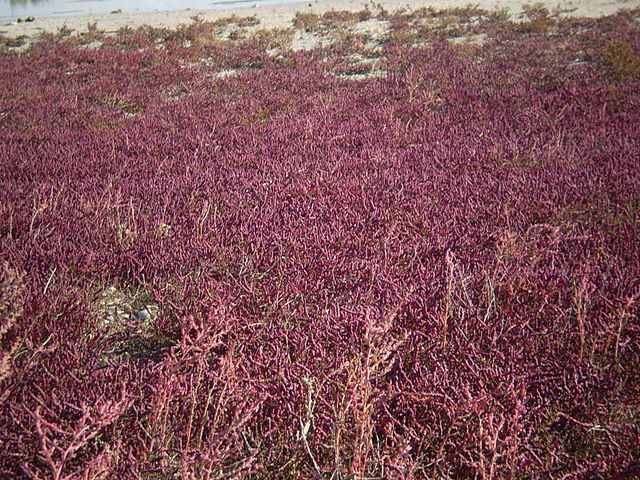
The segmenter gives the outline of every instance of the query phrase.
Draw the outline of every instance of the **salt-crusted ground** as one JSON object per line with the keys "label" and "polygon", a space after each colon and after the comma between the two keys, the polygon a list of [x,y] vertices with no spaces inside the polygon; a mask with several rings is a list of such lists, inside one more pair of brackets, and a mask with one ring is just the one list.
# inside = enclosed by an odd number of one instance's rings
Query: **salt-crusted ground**
{"label": "salt-crusted ground", "polygon": [[[114,32],[123,27],[135,28],[144,25],[172,29],[182,25],[191,23],[194,16],[206,21],[214,21],[218,19],[235,15],[243,17],[255,16],[260,22],[248,30],[276,28],[290,28],[296,14],[322,14],[329,11],[359,11],[373,4],[368,0],[318,0],[313,1],[279,5],[209,10],[190,10],[174,11],[83,15],[37,18],[32,22],[10,22],[0,25],[0,34],[12,39],[23,38],[14,48],[22,49],[35,37],[44,32],[56,33],[64,28],[80,33],[88,31],[90,25],[94,25],[100,30]],[[374,4],[391,11],[406,8],[412,10],[419,8],[430,7],[441,9],[471,5],[490,10],[499,10],[507,12],[512,18],[516,19],[524,15],[523,7],[527,2],[519,0],[480,0],[473,2],[458,0],[421,1],[417,0],[383,0]],[[640,0],[593,0],[567,1],[547,0],[543,2],[528,2],[546,6],[551,11],[562,11],[562,15],[569,15],[595,17],[611,14],[623,8],[634,8],[640,6]],[[294,37],[292,48],[296,50],[312,48],[322,41],[318,36],[307,32],[297,32]],[[387,27],[378,21],[373,21],[358,27],[367,29],[369,33],[383,35]]]}

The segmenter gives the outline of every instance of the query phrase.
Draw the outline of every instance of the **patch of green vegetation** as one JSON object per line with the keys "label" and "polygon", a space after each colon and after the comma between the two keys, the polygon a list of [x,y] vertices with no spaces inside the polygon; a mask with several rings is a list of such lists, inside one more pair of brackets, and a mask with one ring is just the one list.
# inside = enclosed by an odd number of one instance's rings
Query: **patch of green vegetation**
{"label": "patch of green vegetation", "polygon": [[309,13],[297,12],[294,18],[293,22],[294,26],[307,32],[313,32],[318,30],[321,25],[320,16],[314,13]]}
{"label": "patch of green vegetation", "polygon": [[543,3],[539,2],[532,5],[528,4],[523,5],[523,9],[528,20],[522,24],[521,32],[526,33],[545,34],[551,32],[555,25],[555,19],[551,16],[549,11]]}
{"label": "patch of green vegetation", "polygon": [[395,23],[391,25],[387,33],[382,37],[381,41],[384,43],[390,42],[404,44],[413,44],[425,38],[423,35],[427,30],[419,32],[410,24],[406,22],[399,23]]}
{"label": "patch of green vegetation", "polygon": [[368,20],[375,17],[371,10],[367,8],[359,11],[350,11],[346,10],[338,11],[333,10],[326,12],[321,16],[317,14],[309,12],[297,12],[293,20],[294,26],[307,32],[323,32],[332,31],[338,29],[346,29],[353,26],[358,23]]}
{"label": "patch of green vegetation", "polygon": [[294,31],[290,28],[276,28],[272,29],[259,29],[253,32],[251,38],[264,46],[265,50],[269,50],[277,48],[284,49],[290,44]]}
{"label": "patch of green vegetation", "polygon": [[550,19],[544,18],[536,18],[524,23],[522,29],[524,33],[533,33],[542,34],[547,33],[551,31],[553,27],[553,23]]}
{"label": "patch of green vegetation", "polygon": [[605,48],[604,53],[605,60],[611,67],[614,78],[621,80],[628,80],[640,78],[640,57],[636,53],[632,45],[627,42],[619,40],[611,41]]}

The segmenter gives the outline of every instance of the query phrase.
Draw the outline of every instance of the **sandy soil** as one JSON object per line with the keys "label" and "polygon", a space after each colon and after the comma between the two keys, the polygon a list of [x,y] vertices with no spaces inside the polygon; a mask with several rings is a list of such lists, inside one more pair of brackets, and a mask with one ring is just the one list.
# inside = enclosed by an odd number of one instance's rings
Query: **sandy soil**
{"label": "sandy soil", "polygon": [[[212,20],[233,15],[244,16],[254,15],[260,18],[260,28],[289,27],[296,12],[323,13],[330,10],[362,10],[367,4],[371,4],[371,0],[313,0],[313,1],[270,6],[236,8],[209,10],[190,10],[174,11],[84,15],[36,18],[33,22],[13,22],[0,25],[0,34],[10,38],[24,36],[32,38],[43,32],[58,32],[63,26],[78,32],[87,31],[87,25],[95,23],[98,29],[108,32],[115,31],[124,26],[137,27],[145,24],[160,27],[174,28],[181,24],[191,23],[192,17],[197,16],[205,20]],[[537,3],[536,1],[508,0],[435,0],[382,0],[376,3],[391,11],[402,8],[414,9],[424,7],[447,8],[472,4],[490,10],[507,8],[514,18],[518,18],[522,13],[522,5],[528,3]],[[640,6],[640,0],[547,0],[543,2],[550,10],[559,9],[566,10],[566,15],[587,16],[594,17],[611,14],[623,8],[634,8]]]}

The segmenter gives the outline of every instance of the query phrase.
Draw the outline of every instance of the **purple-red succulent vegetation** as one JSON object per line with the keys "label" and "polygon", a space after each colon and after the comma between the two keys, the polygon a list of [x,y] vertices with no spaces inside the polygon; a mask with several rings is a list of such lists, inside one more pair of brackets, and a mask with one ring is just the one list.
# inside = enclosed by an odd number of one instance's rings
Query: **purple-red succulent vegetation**
{"label": "purple-red succulent vegetation", "polygon": [[[413,16],[385,14],[394,27],[377,55],[382,75],[350,79],[372,68],[349,59],[369,53],[365,38],[347,35],[330,47],[268,55],[274,39],[267,34],[224,43],[209,40],[205,21],[174,32],[150,29],[124,30],[95,50],[82,49],[77,37],[46,37],[22,54],[0,53],[0,477],[71,479],[366,478],[632,478],[640,469],[640,355],[638,309],[640,298],[640,146],[639,9],[597,20],[561,19],[538,13],[523,25],[489,14],[461,31],[427,30]],[[488,34],[483,45],[451,44],[443,36]],[[152,315],[134,314],[143,305]],[[107,290],[120,298],[104,300]]]}

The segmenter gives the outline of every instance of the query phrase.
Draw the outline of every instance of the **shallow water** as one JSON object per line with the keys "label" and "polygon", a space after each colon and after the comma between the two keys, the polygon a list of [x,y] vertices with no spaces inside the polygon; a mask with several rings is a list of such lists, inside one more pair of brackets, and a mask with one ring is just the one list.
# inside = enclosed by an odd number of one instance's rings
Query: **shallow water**
{"label": "shallow water", "polygon": [[36,17],[66,15],[108,13],[118,10],[125,12],[141,12],[190,9],[194,10],[222,8],[237,6],[263,5],[288,3],[296,0],[134,0],[4,0],[0,0],[0,20],[7,20],[27,17],[31,16]]}

